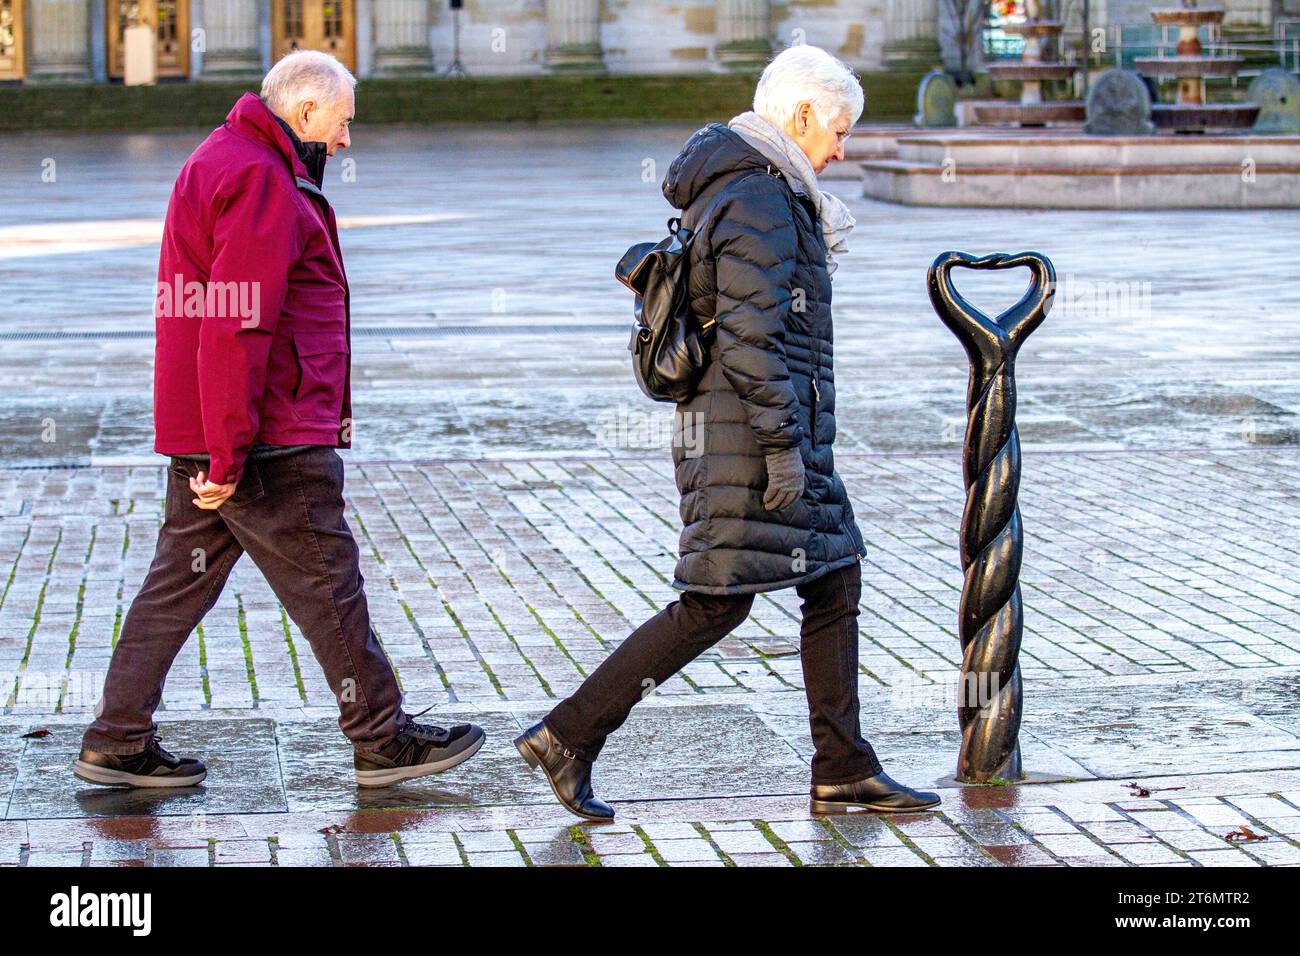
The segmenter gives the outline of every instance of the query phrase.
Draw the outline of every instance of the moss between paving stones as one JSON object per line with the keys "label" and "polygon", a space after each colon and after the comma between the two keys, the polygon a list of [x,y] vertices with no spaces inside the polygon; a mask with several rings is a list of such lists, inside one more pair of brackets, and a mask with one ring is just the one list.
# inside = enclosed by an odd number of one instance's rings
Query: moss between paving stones
{"label": "moss between paving stones", "polygon": [[[709,75],[677,77],[651,76],[481,78],[446,80],[427,78],[361,80],[357,90],[359,122],[423,124],[487,121],[627,120],[700,120],[728,117],[749,106],[755,80],[754,75]],[[118,85],[41,85],[0,87],[0,130],[75,129],[148,129],[214,126],[222,120],[239,94],[255,87],[256,83],[167,83],[151,87],[126,87]],[[868,105],[866,120],[889,121],[912,115],[920,73],[909,70],[863,76]]]}

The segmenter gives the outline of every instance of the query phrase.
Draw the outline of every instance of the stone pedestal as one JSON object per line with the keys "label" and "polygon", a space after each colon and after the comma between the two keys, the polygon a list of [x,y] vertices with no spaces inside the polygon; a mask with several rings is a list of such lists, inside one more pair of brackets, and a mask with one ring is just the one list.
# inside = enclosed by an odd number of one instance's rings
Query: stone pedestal
{"label": "stone pedestal", "polygon": [[429,0],[374,0],[372,17],[374,50],[373,73],[378,76],[392,76],[430,74],[433,70],[433,60],[429,42],[430,19],[429,14]]}
{"label": "stone pedestal", "polygon": [[547,39],[545,62],[548,72],[600,73],[605,71],[600,34],[600,0],[545,0]]}
{"label": "stone pedestal", "polygon": [[262,55],[259,46],[259,19],[258,0],[202,0],[202,24],[204,43],[202,66],[199,76],[201,80],[252,79],[261,75]]}
{"label": "stone pedestal", "polygon": [[717,63],[724,70],[746,72],[761,70],[771,57],[773,51],[770,0],[717,0],[717,38],[715,52]]}
{"label": "stone pedestal", "polygon": [[92,78],[89,6],[86,0],[30,0],[29,17],[29,37],[27,78],[29,82],[90,82]]}

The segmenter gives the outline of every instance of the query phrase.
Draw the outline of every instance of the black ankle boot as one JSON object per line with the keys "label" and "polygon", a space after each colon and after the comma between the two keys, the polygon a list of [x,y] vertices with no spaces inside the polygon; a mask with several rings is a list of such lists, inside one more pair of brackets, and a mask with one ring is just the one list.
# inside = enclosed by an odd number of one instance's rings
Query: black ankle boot
{"label": "black ankle boot", "polygon": [[579,757],[572,751],[565,748],[550,732],[543,723],[539,722],[513,741],[521,755],[533,769],[541,769],[546,775],[553,791],[559,800],[570,812],[587,819],[604,822],[614,820],[614,810],[594,795],[591,783],[592,763]]}
{"label": "black ankle boot", "polygon": [[933,792],[915,790],[893,780],[882,771],[874,776],[848,783],[828,785],[815,783],[811,789],[810,811],[814,813],[842,813],[855,806],[881,813],[912,812],[930,809],[940,806],[940,797]]}

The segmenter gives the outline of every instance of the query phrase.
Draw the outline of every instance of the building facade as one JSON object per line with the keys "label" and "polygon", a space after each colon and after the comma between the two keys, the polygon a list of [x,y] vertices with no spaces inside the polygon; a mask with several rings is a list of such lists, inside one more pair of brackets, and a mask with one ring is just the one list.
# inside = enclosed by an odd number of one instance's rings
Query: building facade
{"label": "building facade", "polygon": [[[122,80],[125,28],[143,24],[155,30],[157,74],[161,81],[196,81],[255,77],[291,48],[309,48],[330,51],[362,77],[440,73],[457,63],[472,75],[512,75],[563,72],[662,73],[750,69],[785,44],[807,42],[827,48],[860,71],[882,70],[899,61],[951,60],[951,30],[943,29],[952,7],[963,0],[498,0],[337,0],[0,0],[0,83],[108,83]],[[1277,11],[1300,13],[1300,0],[1219,0],[1230,10],[1229,22],[1268,25]],[[1176,0],[1091,0],[1093,24],[1142,21],[1153,6],[1171,5]],[[1069,6],[1081,0],[1056,0]]]}

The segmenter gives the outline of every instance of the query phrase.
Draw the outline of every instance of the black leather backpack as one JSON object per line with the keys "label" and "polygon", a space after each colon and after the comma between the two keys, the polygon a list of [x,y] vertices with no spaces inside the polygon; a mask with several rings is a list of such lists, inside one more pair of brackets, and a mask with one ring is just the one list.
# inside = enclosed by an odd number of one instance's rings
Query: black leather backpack
{"label": "black leather backpack", "polygon": [[682,403],[693,395],[708,363],[709,338],[713,332],[714,319],[699,323],[691,312],[687,284],[689,252],[694,234],[682,226],[679,218],[668,219],[669,236],[658,242],[643,242],[630,247],[616,266],[615,277],[635,293],[634,324],[629,348],[633,357],[633,369],[638,385],[647,396],[657,401]]}

